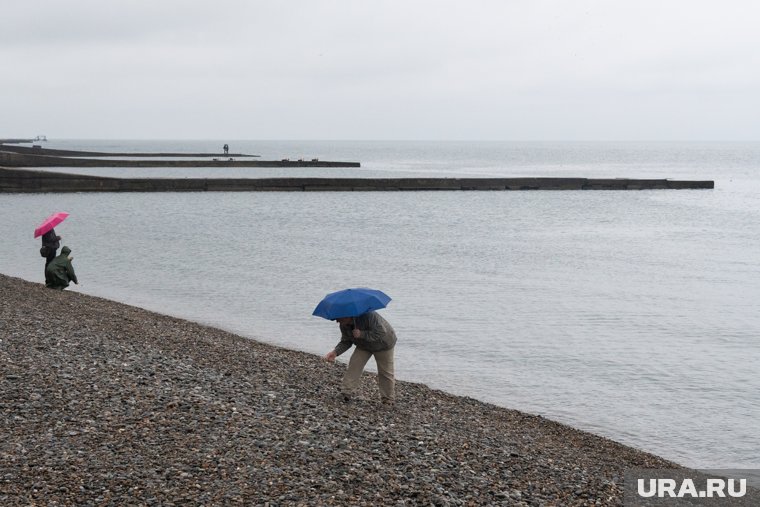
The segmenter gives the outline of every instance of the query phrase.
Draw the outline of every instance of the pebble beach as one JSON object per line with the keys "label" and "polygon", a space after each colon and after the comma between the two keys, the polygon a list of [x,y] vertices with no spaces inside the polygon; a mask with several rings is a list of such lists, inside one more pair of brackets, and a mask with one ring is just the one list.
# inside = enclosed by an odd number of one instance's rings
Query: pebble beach
{"label": "pebble beach", "polygon": [[[623,505],[623,474],[630,468],[680,468],[667,460],[541,417],[434,390],[418,383],[398,382],[396,405],[382,406],[373,374],[365,372],[360,397],[345,404],[337,394],[344,365],[327,363],[318,356],[268,345],[214,328],[72,291],[52,291],[43,285],[0,274],[0,430],[0,505]],[[398,347],[403,347],[403,329],[398,329]]]}

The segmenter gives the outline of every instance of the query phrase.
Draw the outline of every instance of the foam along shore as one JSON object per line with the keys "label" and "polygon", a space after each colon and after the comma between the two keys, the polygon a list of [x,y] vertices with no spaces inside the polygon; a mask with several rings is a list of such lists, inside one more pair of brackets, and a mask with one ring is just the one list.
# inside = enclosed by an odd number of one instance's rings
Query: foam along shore
{"label": "foam along shore", "polygon": [[[1,427],[0,505],[162,504],[175,503],[201,504],[374,505],[493,505],[620,505],[624,472],[631,468],[678,468],[674,463],[606,439],[536,416],[437,391],[417,383],[399,382],[397,404],[392,410],[380,405],[372,373],[365,373],[359,399],[346,405],[336,396],[344,365],[324,363],[318,356],[268,345],[202,325],[72,291],[53,291],[41,285],[0,274],[0,339]],[[399,347],[403,347],[403,330],[399,330]]]}

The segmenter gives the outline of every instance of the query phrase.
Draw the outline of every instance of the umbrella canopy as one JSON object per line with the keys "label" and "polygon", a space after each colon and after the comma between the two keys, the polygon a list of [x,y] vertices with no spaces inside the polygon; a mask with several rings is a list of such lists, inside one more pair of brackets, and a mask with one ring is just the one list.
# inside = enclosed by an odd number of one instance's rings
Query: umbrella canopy
{"label": "umbrella canopy", "polygon": [[312,314],[330,320],[343,317],[355,317],[370,311],[385,308],[392,299],[381,291],[367,288],[349,288],[329,294],[319,303]]}
{"label": "umbrella canopy", "polygon": [[35,229],[34,234],[34,239],[44,234],[52,229],[66,219],[70,215],[66,212],[57,212],[48,217],[40,226]]}

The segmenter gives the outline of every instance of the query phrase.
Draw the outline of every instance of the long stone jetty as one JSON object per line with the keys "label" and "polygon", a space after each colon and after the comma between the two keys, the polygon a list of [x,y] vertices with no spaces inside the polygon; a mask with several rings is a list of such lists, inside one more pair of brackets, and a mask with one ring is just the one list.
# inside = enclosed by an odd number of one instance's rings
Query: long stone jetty
{"label": "long stone jetty", "polygon": [[0,139],[0,145],[8,143],[8,144],[27,143],[32,143],[36,141],[36,139],[30,138],[2,138],[4,139]]}
{"label": "long stone jetty", "polygon": [[[24,155],[38,155],[58,157],[131,157],[139,158],[146,157],[202,158],[225,157],[260,157],[260,155],[236,153],[207,153],[163,152],[108,152],[54,149],[43,148],[39,145],[35,145],[31,147],[23,146],[8,145],[2,144],[10,140],[0,140],[0,151],[14,153]],[[30,140],[17,140],[14,142],[33,142]],[[25,159],[17,158],[20,161]],[[34,159],[26,159],[33,161]]]}
{"label": "long stone jetty", "polygon": [[683,181],[664,179],[635,179],[619,178],[601,179],[577,178],[346,178],[119,178],[62,173],[38,170],[0,167],[0,193],[65,192],[146,192],[211,191],[402,191],[509,190],[642,190],[665,189],[714,189],[714,181]]}
{"label": "long stone jetty", "polygon": [[[451,178],[435,177],[413,178],[324,178],[317,177],[279,178],[120,178],[44,171],[40,168],[129,167],[160,168],[165,167],[341,167],[346,168],[361,167],[359,162],[329,161],[310,159],[252,160],[258,155],[194,153],[122,153],[47,149],[36,145],[31,147],[5,145],[0,142],[0,192],[9,193],[40,192],[135,192],[204,191],[382,191],[483,190],[637,190],[660,189],[714,189],[714,181],[681,181],[662,179],[525,177],[519,178]],[[246,157],[242,161],[234,157]]]}
{"label": "long stone jetty", "polygon": [[[13,167],[190,167],[361,167],[359,162],[325,161],[314,159],[308,159],[254,160],[250,159],[242,160],[235,159],[233,155],[190,154],[168,153],[113,153],[85,152],[89,158],[29,153],[22,153],[9,150],[9,146],[0,146],[0,166]],[[155,160],[135,159],[141,157],[206,157],[199,160],[168,160],[164,158]],[[108,157],[126,157],[122,159],[106,158]],[[247,157],[253,157],[253,155],[237,155]]]}

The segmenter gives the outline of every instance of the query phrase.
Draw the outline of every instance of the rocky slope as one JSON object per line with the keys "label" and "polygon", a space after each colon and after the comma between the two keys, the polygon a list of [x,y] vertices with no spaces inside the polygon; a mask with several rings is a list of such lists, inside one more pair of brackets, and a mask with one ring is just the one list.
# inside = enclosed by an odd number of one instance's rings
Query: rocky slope
{"label": "rocky slope", "polygon": [[396,407],[381,406],[373,375],[365,374],[360,398],[346,405],[337,396],[343,365],[331,365],[310,354],[273,347],[198,324],[75,292],[50,290],[41,285],[0,275],[0,492],[0,505],[494,505],[621,505],[623,472],[630,467],[668,468],[677,466],[657,457],[542,418],[437,391],[420,384],[400,382]]}

